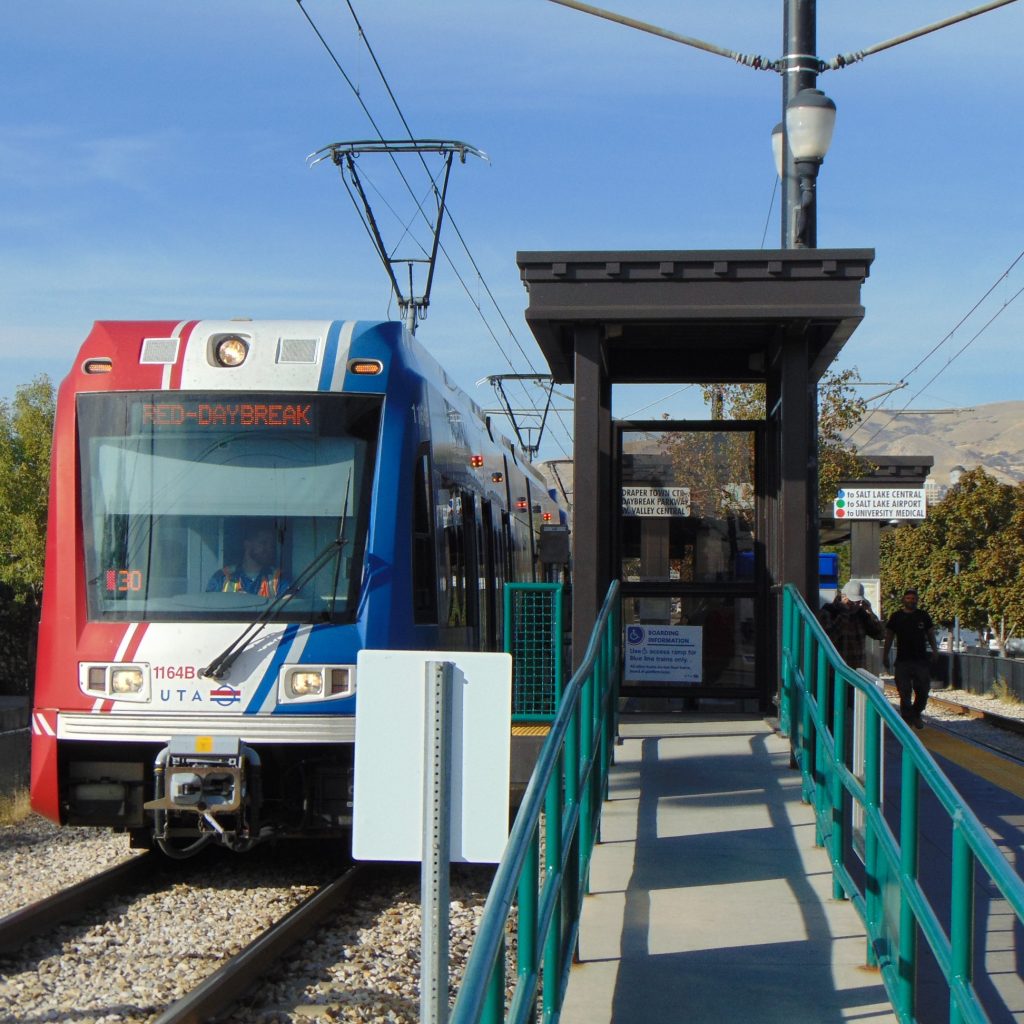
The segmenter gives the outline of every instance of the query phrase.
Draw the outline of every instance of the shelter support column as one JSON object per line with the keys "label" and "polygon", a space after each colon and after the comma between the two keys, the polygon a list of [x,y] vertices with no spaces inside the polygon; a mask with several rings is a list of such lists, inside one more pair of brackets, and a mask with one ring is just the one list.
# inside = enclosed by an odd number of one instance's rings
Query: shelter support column
{"label": "shelter support column", "polygon": [[[854,520],[850,522],[851,556],[851,577],[861,579],[880,578],[880,540],[882,523],[877,520]],[[875,612],[881,613],[877,608]]]}
{"label": "shelter support column", "polygon": [[611,385],[604,363],[600,328],[589,325],[575,327],[574,350],[574,436],[573,593],[572,625],[574,670],[581,663],[597,616],[611,580],[611,544],[610,525],[613,518],[611,467]]}
{"label": "shelter support column", "polygon": [[816,390],[810,372],[806,337],[802,335],[784,339],[779,363],[781,408],[780,455],[780,494],[779,509],[781,544],[781,577],[776,583],[795,583],[813,609],[817,604],[817,574],[818,518],[816,484],[816,430],[812,429],[812,416],[816,416]]}

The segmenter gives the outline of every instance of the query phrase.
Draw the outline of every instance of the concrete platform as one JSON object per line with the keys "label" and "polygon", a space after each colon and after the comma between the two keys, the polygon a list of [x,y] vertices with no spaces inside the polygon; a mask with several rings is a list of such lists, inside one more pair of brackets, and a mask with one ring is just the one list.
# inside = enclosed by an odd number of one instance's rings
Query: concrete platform
{"label": "concrete platform", "polygon": [[714,1024],[830,1024],[854,1020],[861,1024],[888,1024],[896,1021],[878,972],[864,967],[866,942],[859,918],[850,903],[834,900],[826,852],[814,846],[813,812],[801,802],[799,773],[790,769],[788,745],[760,716],[624,716],[603,821],[581,924],[580,963],[573,966],[561,1019],[566,1024],[651,1024],[692,1021]]}

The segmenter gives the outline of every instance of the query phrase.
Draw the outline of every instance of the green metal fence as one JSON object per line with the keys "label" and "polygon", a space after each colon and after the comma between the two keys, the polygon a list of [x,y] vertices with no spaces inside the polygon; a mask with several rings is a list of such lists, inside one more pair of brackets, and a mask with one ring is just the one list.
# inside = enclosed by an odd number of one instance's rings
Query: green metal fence
{"label": "green metal fence", "polygon": [[563,585],[552,584],[506,584],[504,588],[504,649],[513,656],[513,721],[551,721],[554,717],[563,690]]}
{"label": "green metal fence", "polygon": [[[978,990],[978,957],[974,939],[981,926],[975,907],[976,874],[986,881],[994,899],[1004,901],[1009,924],[1002,930],[1020,932],[1024,917],[1024,883],[869,674],[851,670],[840,657],[794,586],[787,586],[784,592],[781,665],[780,721],[802,773],[804,798],[815,806],[818,844],[826,847],[832,864],[834,897],[849,897],[863,919],[868,937],[867,963],[878,966],[900,1022],[918,1021],[915,982],[922,957],[918,936],[923,936],[948,989],[949,1024],[989,1021]],[[953,842],[948,913],[935,910],[921,886],[918,867],[920,796],[926,786],[948,817]],[[901,746],[901,779],[898,819],[891,827],[892,809],[883,808],[882,789],[883,727]],[[865,696],[863,775],[851,771],[851,699],[854,689]],[[853,822],[863,821],[856,845],[863,858],[863,870],[854,861]]]}
{"label": "green metal fence", "polygon": [[[582,902],[587,889],[592,849],[597,837],[601,803],[607,794],[608,773],[614,741],[621,650],[619,587],[615,581],[607,593],[583,661],[566,686],[555,717],[523,799],[488,898],[451,1017],[451,1024],[497,1024],[503,1020],[516,1024],[534,1020],[539,998],[546,1024],[558,1021],[577,939]],[[505,1004],[506,935],[514,901],[518,905],[516,977],[510,1005]]]}

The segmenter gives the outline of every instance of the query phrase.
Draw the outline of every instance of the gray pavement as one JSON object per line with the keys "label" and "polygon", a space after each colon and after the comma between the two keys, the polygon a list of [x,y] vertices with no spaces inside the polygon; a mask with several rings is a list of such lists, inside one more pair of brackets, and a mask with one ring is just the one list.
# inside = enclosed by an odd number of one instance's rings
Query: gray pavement
{"label": "gray pavement", "polygon": [[596,847],[581,926],[580,963],[573,965],[561,1020],[566,1024],[656,1024],[663,1022],[806,1024],[888,1024],[896,1021],[878,972],[864,967],[866,942],[860,919],[849,902],[834,900],[827,855],[814,845],[813,812],[801,802],[799,774],[789,768],[788,744],[759,716],[624,716],[602,823],[602,842]]}

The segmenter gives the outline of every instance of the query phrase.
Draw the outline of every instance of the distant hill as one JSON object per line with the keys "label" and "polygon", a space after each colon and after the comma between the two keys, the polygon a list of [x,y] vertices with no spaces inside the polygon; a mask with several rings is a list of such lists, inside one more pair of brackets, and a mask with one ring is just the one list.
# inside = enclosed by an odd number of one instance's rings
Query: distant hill
{"label": "distant hill", "polygon": [[883,411],[875,412],[852,437],[859,453],[869,458],[877,454],[921,456],[932,455],[934,463],[930,479],[942,485],[948,484],[950,471],[957,465],[969,470],[979,465],[1002,482],[1013,484],[1024,480],[1024,401],[1008,401],[974,406],[970,409],[943,410],[930,414],[891,416]]}

